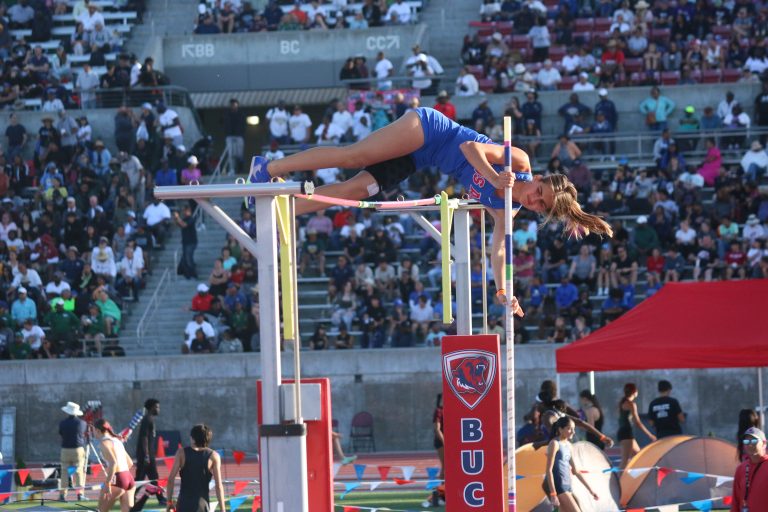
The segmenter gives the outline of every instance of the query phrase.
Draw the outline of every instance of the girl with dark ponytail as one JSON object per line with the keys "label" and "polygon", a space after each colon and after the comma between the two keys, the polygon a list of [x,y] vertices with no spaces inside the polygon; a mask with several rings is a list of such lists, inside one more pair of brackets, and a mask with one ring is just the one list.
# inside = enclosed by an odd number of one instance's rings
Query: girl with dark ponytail
{"label": "girl with dark ponytail", "polygon": [[107,464],[104,483],[99,498],[98,506],[99,512],[108,512],[119,498],[121,512],[128,512],[134,505],[135,482],[130,470],[133,465],[133,461],[126,451],[122,441],[108,421],[102,418],[94,422],[95,436],[101,443],[101,452]]}
{"label": "girl with dark ponytail", "polygon": [[[209,447],[212,440],[213,432],[207,425],[199,424],[192,427],[190,434],[192,445],[176,452],[174,463],[168,478],[167,495],[167,511],[175,510],[179,512],[206,512],[210,511],[209,485],[212,478],[215,483],[215,489],[219,505],[218,510],[226,512],[226,505],[221,474],[221,459],[218,453]],[[182,478],[178,500],[174,502],[174,489],[175,479],[178,474]]]}
{"label": "girl with dark ponytail", "polygon": [[[604,415],[601,407],[595,395],[586,389],[580,392],[580,400],[585,421],[601,432],[602,431],[604,420]],[[605,443],[599,437],[588,431],[586,432],[586,440],[592,443],[601,449],[605,449]]]}

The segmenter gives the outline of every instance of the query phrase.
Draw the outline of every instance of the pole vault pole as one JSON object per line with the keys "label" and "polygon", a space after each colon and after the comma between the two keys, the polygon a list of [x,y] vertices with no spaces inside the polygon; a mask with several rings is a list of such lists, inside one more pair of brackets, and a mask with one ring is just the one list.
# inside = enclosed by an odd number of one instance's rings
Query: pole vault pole
{"label": "pole vault pole", "polygon": [[[507,458],[508,472],[507,476],[509,512],[516,512],[516,474],[515,451],[516,444],[515,419],[515,371],[514,340],[514,311],[512,304],[514,294],[513,289],[513,269],[512,265],[513,257],[513,212],[512,187],[505,187],[505,267],[504,274],[506,301],[506,352],[507,358],[506,377],[507,433]],[[503,121],[504,143],[504,171],[512,174],[511,131],[511,117],[505,116]]]}

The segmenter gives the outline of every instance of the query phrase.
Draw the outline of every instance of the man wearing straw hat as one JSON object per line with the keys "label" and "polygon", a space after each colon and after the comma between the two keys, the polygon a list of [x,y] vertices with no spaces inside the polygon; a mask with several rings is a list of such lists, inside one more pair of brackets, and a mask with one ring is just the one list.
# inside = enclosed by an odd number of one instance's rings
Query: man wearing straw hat
{"label": "man wearing straw hat", "polygon": [[60,460],[61,464],[61,475],[60,494],[61,500],[65,500],[70,479],[69,468],[74,466],[75,470],[72,474],[72,486],[77,489],[77,495],[78,501],[82,500],[85,483],[85,469],[86,457],[85,452],[87,423],[80,418],[83,414],[79,404],[72,402],[68,402],[61,409],[68,417],[59,423],[59,433],[62,439]]}

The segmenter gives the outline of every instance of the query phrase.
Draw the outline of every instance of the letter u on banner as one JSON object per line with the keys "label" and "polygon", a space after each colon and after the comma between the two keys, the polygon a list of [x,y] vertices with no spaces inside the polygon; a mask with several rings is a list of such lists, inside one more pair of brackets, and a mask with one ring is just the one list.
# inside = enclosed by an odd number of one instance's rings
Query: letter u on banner
{"label": "letter u on banner", "polygon": [[497,335],[480,335],[476,336],[444,336],[442,344],[443,400],[443,426],[445,442],[445,468],[446,512],[484,511],[502,511],[506,509],[503,473],[502,413],[499,339]]}

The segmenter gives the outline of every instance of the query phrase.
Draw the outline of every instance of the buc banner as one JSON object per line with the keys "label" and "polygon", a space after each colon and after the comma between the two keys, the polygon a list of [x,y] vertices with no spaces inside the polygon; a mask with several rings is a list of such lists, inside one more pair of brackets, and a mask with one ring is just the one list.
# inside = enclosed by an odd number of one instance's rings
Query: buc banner
{"label": "buc banner", "polygon": [[474,336],[445,336],[442,341],[443,396],[443,423],[445,447],[445,476],[446,510],[450,512],[482,511],[502,511],[506,509],[503,470],[502,414],[499,335],[478,335]]}

